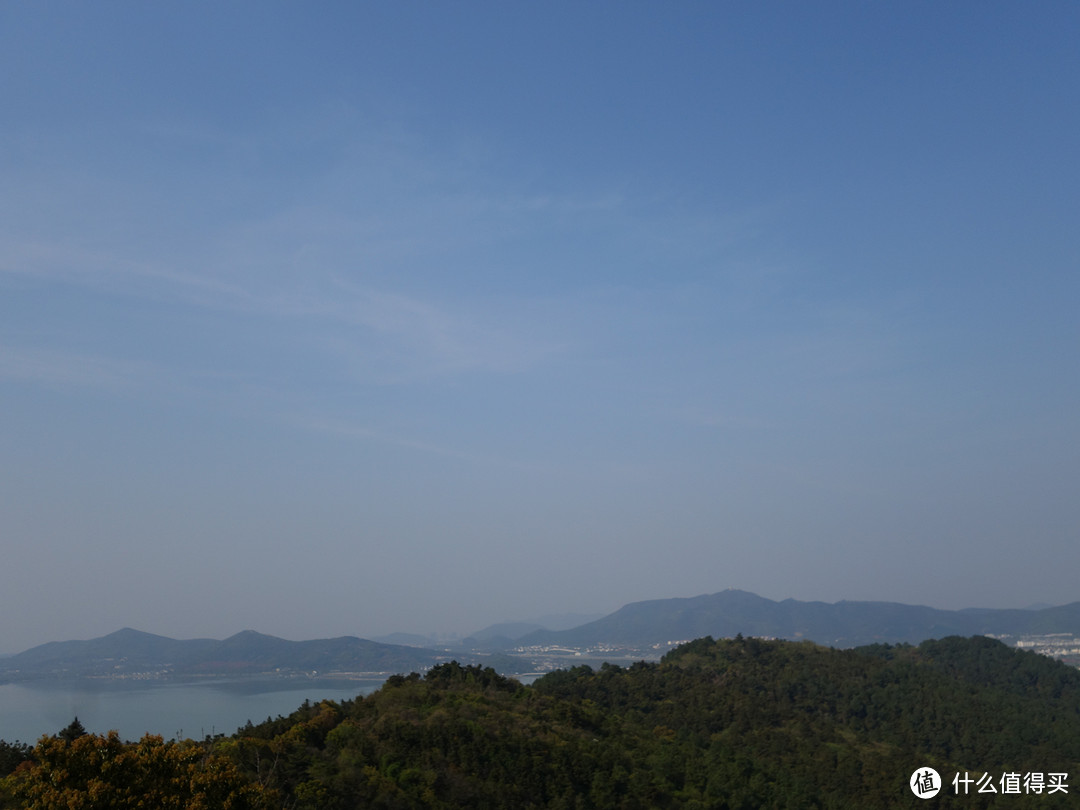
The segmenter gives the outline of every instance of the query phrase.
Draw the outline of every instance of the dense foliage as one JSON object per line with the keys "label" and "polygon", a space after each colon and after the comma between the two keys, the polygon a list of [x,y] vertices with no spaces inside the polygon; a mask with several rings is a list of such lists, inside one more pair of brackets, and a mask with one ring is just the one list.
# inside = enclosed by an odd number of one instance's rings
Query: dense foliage
{"label": "dense foliage", "polygon": [[[953,773],[1064,772],[1080,778],[1080,673],[1059,663],[982,638],[951,638],[914,647],[885,645],[842,651],[801,643],[739,639],[702,639],[677,648],[660,663],[578,668],[549,674],[529,688],[485,668],[448,663],[420,675],[394,676],[375,694],[342,703],[306,704],[290,716],[246,727],[230,738],[168,744],[154,737],[129,745],[111,737],[44,738],[3,782],[8,807],[135,807],[135,794],[152,795],[154,807],[429,808],[735,808],[922,807],[907,785],[914,769],[930,765],[946,778],[938,805],[1019,808],[1074,807],[1080,794],[1080,782],[1066,794],[953,796]],[[95,791],[112,804],[86,799]]]}
{"label": "dense foliage", "polygon": [[192,741],[166,742],[160,737],[148,735],[137,743],[123,743],[114,731],[105,736],[85,734],[69,740],[59,735],[42,739],[33,751],[33,760],[19,765],[3,784],[5,803],[15,807],[81,810],[123,810],[139,808],[157,808],[161,810],[253,810],[275,806],[269,793],[240,772],[235,763],[205,749]]}

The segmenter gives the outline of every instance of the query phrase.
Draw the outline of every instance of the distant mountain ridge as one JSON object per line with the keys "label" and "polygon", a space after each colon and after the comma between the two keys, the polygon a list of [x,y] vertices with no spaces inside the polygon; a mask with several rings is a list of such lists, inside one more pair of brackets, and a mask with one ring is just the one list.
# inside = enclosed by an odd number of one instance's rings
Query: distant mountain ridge
{"label": "distant mountain ridge", "polygon": [[757,636],[796,640],[803,639],[834,647],[849,647],[877,643],[915,643],[952,635],[1023,635],[1057,633],[1080,633],[1080,602],[1041,609],[969,609],[954,611],[890,602],[841,601],[836,603],[806,602],[790,599],[777,602],[746,591],[730,589],[718,593],[687,598],[653,600],[632,603],[601,619],[564,631],[535,631],[517,639],[515,644],[525,646],[561,645],[568,647],[585,647],[606,644],[628,647],[640,647],[705,637]]}
{"label": "distant mountain ridge", "polygon": [[68,678],[159,679],[218,676],[227,677],[267,675],[281,677],[422,671],[452,658],[466,664],[479,663],[507,674],[535,671],[536,658],[545,659],[542,651],[506,654],[517,648],[560,647],[594,651],[594,657],[605,657],[604,646],[621,649],[623,655],[658,656],[671,643],[711,637],[753,636],[808,641],[841,648],[878,643],[915,643],[955,635],[1019,636],[1064,633],[1080,636],[1080,602],[1046,608],[941,610],[930,607],[887,602],[840,601],[836,603],[771,600],[749,592],[731,589],[714,594],[630,603],[611,614],[569,629],[552,630],[521,622],[491,625],[450,650],[416,646],[423,637],[405,636],[412,644],[392,644],[349,636],[305,641],[291,641],[247,630],[223,640],[205,639],[179,640],[127,628],[97,639],[47,643],[0,660],[0,682]]}
{"label": "distant mountain ridge", "polygon": [[461,642],[466,646],[473,642],[479,643],[510,642],[537,630],[561,631],[571,629],[602,618],[602,614],[586,614],[564,613],[544,616],[529,620],[513,622],[502,622],[490,625],[469,635]]}
{"label": "distant mountain ridge", "polygon": [[52,678],[164,678],[194,676],[245,676],[267,674],[283,676],[303,674],[388,673],[422,670],[448,659],[444,651],[380,643],[351,636],[295,642],[247,630],[220,641],[211,639],[178,640],[128,628],[124,628],[101,638],[83,641],[50,642],[0,660],[0,682]]}

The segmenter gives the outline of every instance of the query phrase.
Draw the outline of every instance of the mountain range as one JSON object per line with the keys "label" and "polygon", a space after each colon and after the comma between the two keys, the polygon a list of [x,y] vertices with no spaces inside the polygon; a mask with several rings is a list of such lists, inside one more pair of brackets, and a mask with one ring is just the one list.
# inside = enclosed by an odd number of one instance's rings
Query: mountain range
{"label": "mountain range", "polygon": [[[223,640],[203,639],[179,640],[126,628],[100,638],[82,641],[51,642],[0,660],[0,682],[65,678],[113,678],[166,679],[178,677],[275,675],[280,677],[325,675],[354,676],[360,673],[384,673],[422,671],[450,658],[445,651],[387,644],[349,636],[297,642],[246,630]],[[514,659],[492,657],[483,659],[486,663],[514,672]],[[482,660],[476,656],[459,655],[459,659]]]}
{"label": "mountain range", "polygon": [[606,645],[638,648],[704,637],[754,636],[796,640],[803,639],[839,648],[878,643],[914,643],[955,635],[965,636],[980,635],[1013,636],[1057,633],[1080,634],[1080,602],[1039,609],[986,609],[942,610],[929,607],[876,601],[806,602],[789,599],[777,602],[743,590],[729,589],[712,595],[634,602],[601,619],[564,631],[536,630],[515,640],[515,646],[544,646],[587,647]]}
{"label": "mountain range", "polygon": [[448,649],[415,645],[423,637],[399,636],[405,643],[392,644],[348,636],[306,641],[290,641],[246,630],[222,641],[210,639],[178,640],[126,628],[95,640],[52,642],[0,660],[0,682],[52,678],[141,678],[224,677],[270,675],[279,677],[354,676],[358,673],[390,673],[422,671],[453,658],[464,664],[482,663],[508,675],[564,665],[544,652],[567,647],[597,658],[618,649],[623,657],[655,658],[674,643],[710,636],[716,638],[746,636],[813,641],[821,645],[843,648],[879,643],[916,643],[955,635],[1011,637],[1057,634],[1080,635],[1080,602],[1036,609],[982,609],[946,610],[890,602],[844,601],[835,603],[770,600],[749,592],[731,589],[708,595],[635,602],[601,618],[567,629],[550,629],[534,623],[500,623],[481,630]]}

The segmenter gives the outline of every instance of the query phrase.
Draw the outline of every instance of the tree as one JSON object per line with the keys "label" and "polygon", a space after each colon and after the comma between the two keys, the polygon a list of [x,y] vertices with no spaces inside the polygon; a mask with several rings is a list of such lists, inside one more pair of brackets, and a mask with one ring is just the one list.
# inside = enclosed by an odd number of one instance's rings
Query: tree
{"label": "tree", "polygon": [[87,734],[86,730],[76,715],[73,720],[69,725],[59,732],[59,737],[68,742],[72,742],[78,738]]}
{"label": "tree", "polygon": [[17,741],[14,743],[8,743],[4,740],[0,740],[0,776],[8,774],[15,770],[17,766],[31,758],[32,746]]}

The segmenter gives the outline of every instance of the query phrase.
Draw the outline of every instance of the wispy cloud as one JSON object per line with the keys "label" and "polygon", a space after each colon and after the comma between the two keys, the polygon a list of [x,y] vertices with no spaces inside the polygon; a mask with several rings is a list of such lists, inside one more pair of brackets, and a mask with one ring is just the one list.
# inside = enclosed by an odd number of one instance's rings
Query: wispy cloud
{"label": "wispy cloud", "polygon": [[278,329],[318,330],[335,352],[350,351],[371,358],[384,357],[397,368],[392,375],[380,372],[383,383],[392,377],[414,380],[417,376],[472,371],[511,372],[520,370],[559,350],[561,343],[531,332],[521,316],[533,303],[508,296],[501,299],[439,300],[434,296],[407,294],[356,283],[339,274],[312,274],[302,279],[234,280],[211,274],[192,272],[162,263],[132,261],[106,252],[30,244],[0,260],[0,270],[27,283],[38,281],[86,287],[115,296],[166,302],[170,304],[278,323]]}
{"label": "wispy cloud", "polygon": [[435,443],[419,440],[384,430],[363,425],[343,419],[306,415],[294,415],[288,418],[295,425],[304,429],[356,440],[369,441],[401,447],[428,453],[476,461],[482,457],[475,454]]}
{"label": "wispy cloud", "polygon": [[65,387],[71,386],[115,389],[132,385],[147,374],[148,368],[143,364],[123,361],[112,358],[68,352],[0,345],[0,379]]}
{"label": "wispy cloud", "polygon": [[171,263],[138,259],[128,251],[73,245],[61,240],[51,242],[7,240],[6,246],[0,252],[0,274],[6,274],[12,281],[57,283],[90,289],[120,296],[170,301],[181,304],[211,307],[227,306],[236,309],[255,304],[257,297],[240,285],[211,274],[193,272]]}
{"label": "wispy cloud", "polygon": [[694,426],[720,430],[766,430],[777,426],[773,421],[756,416],[748,416],[704,407],[684,406],[673,409],[672,414],[677,420]]}
{"label": "wispy cloud", "polygon": [[[565,349],[565,340],[542,332],[542,324],[532,323],[528,303],[517,299],[477,300],[461,303],[436,302],[413,296],[364,288],[351,283],[339,282],[340,295],[335,301],[337,307],[334,314],[342,323],[360,327],[370,333],[376,347],[392,362],[401,362],[400,367],[382,370],[390,376],[383,381],[406,380],[433,374],[444,375],[465,372],[513,373],[523,371]],[[357,352],[357,360],[373,347],[372,341],[361,338],[339,341],[339,349]]]}
{"label": "wispy cloud", "polygon": [[[192,161],[194,178],[173,172],[168,190],[153,190],[140,178],[127,177],[132,188],[170,200],[160,214],[142,215],[142,197],[102,196],[102,214],[84,221],[79,213],[92,195],[70,201],[60,171],[23,174],[25,184],[49,187],[62,209],[59,224],[42,226],[28,238],[15,225],[0,226],[0,283],[69,285],[124,301],[164,303],[177,322],[212,323],[225,339],[268,347],[262,357],[236,352],[228,369],[217,356],[157,357],[149,344],[143,353],[163,366],[182,360],[228,376],[272,378],[275,348],[295,364],[272,382],[284,392],[296,379],[398,385],[468,374],[514,375],[571,358],[575,364],[600,352],[631,353],[656,330],[679,323],[676,314],[651,312],[656,303],[676,309],[680,302],[655,296],[666,284],[675,289],[686,272],[707,289],[721,278],[743,296],[760,269],[724,258],[743,238],[756,239],[767,216],[756,210],[744,215],[714,216],[631,195],[624,189],[540,182],[521,170],[508,178],[484,148],[447,142],[427,143],[389,124],[368,125],[356,111],[332,111],[252,138],[183,122],[141,123],[139,131],[155,143],[166,142],[180,155],[211,148],[212,162]],[[282,181],[273,170],[277,153],[289,154],[293,173]],[[97,165],[103,184],[112,170],[132,172],[137,165]],[[98,234],[100,223],[117,226]]]}

